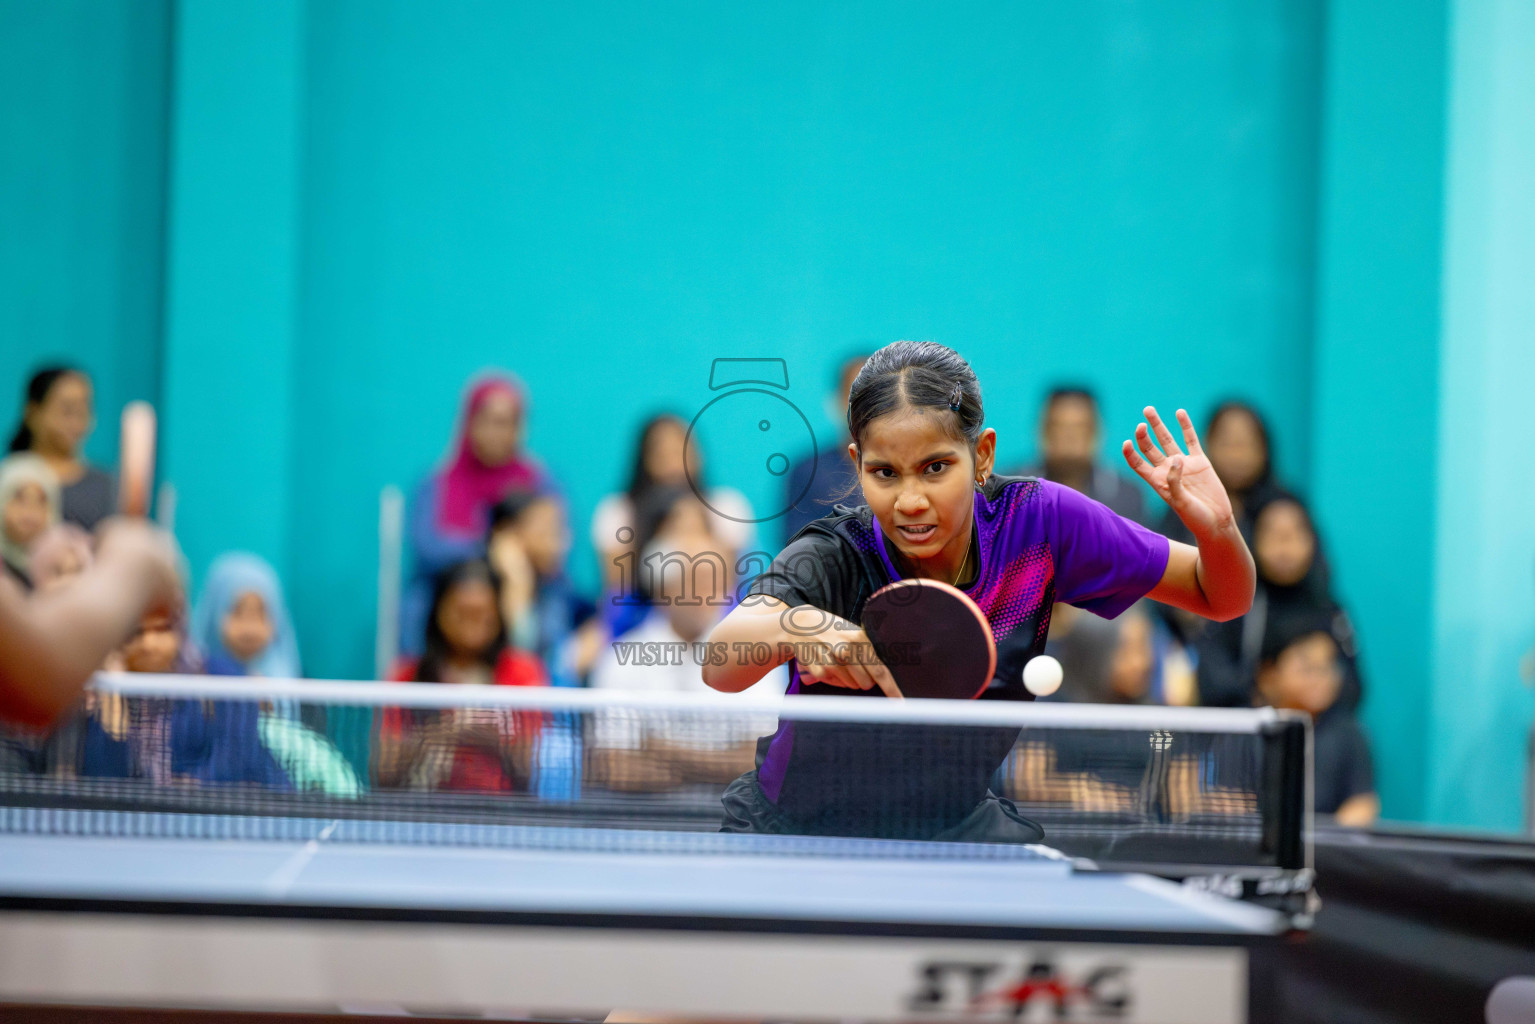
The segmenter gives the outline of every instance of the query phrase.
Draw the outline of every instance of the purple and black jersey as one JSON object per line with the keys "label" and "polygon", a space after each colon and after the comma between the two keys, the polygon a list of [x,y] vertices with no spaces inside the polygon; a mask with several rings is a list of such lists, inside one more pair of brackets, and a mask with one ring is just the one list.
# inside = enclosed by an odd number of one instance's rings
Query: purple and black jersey
{"label": "purple and black jersey", "polygon": [[[1025,661],[1044,650],[1052,605],[1060,600],[1112,619],[1152,589],[1166,571],[1169,541],[1069,488],[1034,478],[991,476],[976,497],[974,511],[979,573],[965,591],[989,619],[998,648],[997,672],[981,699],[1032,700],[1020,679]],[[767,799],[809,831],[849,834],[887,834],[883,821],[926,822],[920,830],[934,833],[968,813],[985,795],[988,782],[1016,739],[1017,730],[785,722],[759,745],[758,783]],[[747,591],[774,597],[791,606],[814,606],[859,623],[867,598],[898,577],[888,542],[868,506],[838,507],[833,514],[805,526]],[[881,696],[877,691],[858,691],[802,681],[791,659],[789,693]]]}

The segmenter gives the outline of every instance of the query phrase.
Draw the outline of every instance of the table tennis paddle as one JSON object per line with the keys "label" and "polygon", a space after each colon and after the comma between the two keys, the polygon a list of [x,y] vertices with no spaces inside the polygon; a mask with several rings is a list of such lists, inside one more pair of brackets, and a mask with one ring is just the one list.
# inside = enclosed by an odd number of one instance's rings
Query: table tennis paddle
{"label": "table tennis paddle", "polygon": [[863,627],[881,660],[886,664],[904,696],[947,699],[973,699],[989,685],[996,668],[996,646],[989,622],[974,602],[961,591],[943,582],[914,577],[890,583],[871,596],[864,606]]}
{"label": "table tennis paddle", "polygon": [[127,404],[122,411],[120,435],[119,492],[119,510],[124,516],[146,517],[150,506],[154,475],[156,436],[156,417],[153,407],[147,402],[135,401]]}

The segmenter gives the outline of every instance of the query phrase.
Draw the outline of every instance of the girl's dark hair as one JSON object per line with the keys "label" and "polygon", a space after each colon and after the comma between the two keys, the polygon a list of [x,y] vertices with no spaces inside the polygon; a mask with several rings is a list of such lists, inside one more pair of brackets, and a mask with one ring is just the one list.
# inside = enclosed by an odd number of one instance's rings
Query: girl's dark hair
{"label": "girl's dark hair", "polygon": [[503,527],[513,525],[520,521],[530,508],[539,501],[550,496],[546,493],[537,489],[518,488],[509,492],[493,506],[490,512],[487,539]]}
{"label": "girl's dark hair", "polygon": [[1288,614],[1274,617],[1264,635],[1260,650],[1259,665],[1272,665],[1292,646],[1314,635],[1323,634],[1337,644],[1334,628],[1335,615],[1329,607],[1307,607]]}
{"label": "girl's dark hair", "polygon": [[[647,419],[641,429],[633,455],[632,466],[626,492],[632,503],[638,505],[644,496],[656,483],[646,465],[646,455],[655,432],[665,425],[675,424],[686,432],[688,423],[681,417],[671,412],[656,413]],[[702,487],[702,468],[700,465],[696,474],[698,486]]]}
{"label": "girl's dark hair", "polygon": [[1276,487],[1265,492],[1249,512],[1255,526],[1258,518],[1272,507],[1283,504],[1291,504],[1296,506],[1313,537],[1319,537],[1315,522],[1309,507],[1300,495],[1292,491]]}
{"label": "girl's dark hair", "polygon": [[[68,365],[47,366],[39,370],[29,379],[25,392],[24,401],[25,405],[39,405],[45,402],[54,385],[64,377],[72,375],[84,376],[83,371]],[[33,435],[25,420],[25,411],[23,417],[12,436],[8,450],[13,453],[31,450],[33,442]]]}
{"label": "girl's dark hair", "polygon": [[1259,476],[1251,487],[1258,488],[1268,484],[1272,479],[1273,451],[1271,437],[1264,418],[1255,406],[1242,400],[1228,399],[1220,403],[1210,415],[1204,434],[1205,440],[1211,440],[1217,431],[1221,420],[1233,414],[1244,414],[1252,420],[1264,448],[1264,464]]}
{"label": "girl's dark hair", "polygon": [[1055,386],[1047,394],[1044,405],[1044,410],[1048,413],[1056,403],[1070,399],[1083,401],[1092,407],[1094,414],[1098,414],[1099,406],[1095,393],[1089,388],[1083,385],[1073,384]]}
{"label": "girl's dark hair", "polygon": [[429,616],[427,620],[424,651],[418,663],[414,680],[422,682],[441,682],[443,668],[453,648],[443,633],[438,620],[441,607],[454,588],[467,583],[485,583],[492,588],[499,627],[495,639],[480,656],[480,661],[493,669],[508,644],[506,623],[502,617],[500,581],[487,559],[477,558],[460,562],[447,568],[435,578]]}
{"label": "girl's dark hair", "polygon": [[[899,341],[880,348],[866,360],[850,390],[847,423],[850,436],[861,449],[866,428],[877,418],[904,408],[942,410],[949,435],[968,444],[973,450],[981,435],[984,423],[982,395],[977,377],[967,361],[949,347],[930,341]],[[856,477],[846,494],[851,494],[858,486]]]}

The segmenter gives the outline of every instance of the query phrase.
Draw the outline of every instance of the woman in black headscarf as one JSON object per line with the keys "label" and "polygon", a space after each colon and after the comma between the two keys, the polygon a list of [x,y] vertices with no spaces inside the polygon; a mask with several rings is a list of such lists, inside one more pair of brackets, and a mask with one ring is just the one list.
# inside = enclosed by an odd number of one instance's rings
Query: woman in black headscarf
{"label": "woman in black headscarf", "polygon": [[1212,624],[1198,639],[1198,685],[1201,704],[1221,706],[1250,706],[1254,699],[1256,676],[1266,638],[1300,620],[1313,620],[1320,614],[1332,623],[1331,634],[1339,650],[1345,675],[1337,704],[1352,712],[1363,698],[1356,639],[1351,620],[1332,595],[1326,561],[1309,511],[1297,496],[1271,488],[1260,503],[1251,506],[1253,545],[1259,583],[1250,613],[1229,622]]}

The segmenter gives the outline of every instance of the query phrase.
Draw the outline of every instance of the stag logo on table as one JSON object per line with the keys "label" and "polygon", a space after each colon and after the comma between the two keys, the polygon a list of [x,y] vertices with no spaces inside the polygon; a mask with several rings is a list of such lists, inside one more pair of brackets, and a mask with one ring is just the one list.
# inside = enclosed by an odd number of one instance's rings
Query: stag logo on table
{"label": "stag logo on table", "polygon": [[1110,960],[1067,969],[1052,955],[1042,951],[1013,963],[994,961],[934,961],[922,964],[917,992],[909,999],[909,1009],[917,1014],[980,1020],[1017,1021],[1109,1021],[1125,1019],[1133,1003],[1128,965]]}

